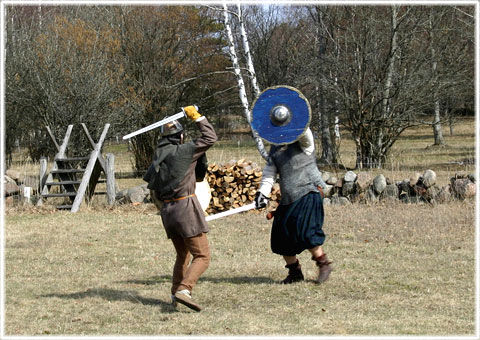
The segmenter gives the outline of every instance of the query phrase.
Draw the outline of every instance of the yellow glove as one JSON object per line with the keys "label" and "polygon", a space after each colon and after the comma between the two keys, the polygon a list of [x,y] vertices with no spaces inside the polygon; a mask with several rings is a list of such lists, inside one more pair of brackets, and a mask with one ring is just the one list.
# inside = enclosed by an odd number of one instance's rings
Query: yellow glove
{"label": "yellow glove", "polygon": [[184,107],[185,114],[192,120],[195,121],[199,118],[201,117],[201,115],[197,110],[195,106],[186,106],[188,107]]}

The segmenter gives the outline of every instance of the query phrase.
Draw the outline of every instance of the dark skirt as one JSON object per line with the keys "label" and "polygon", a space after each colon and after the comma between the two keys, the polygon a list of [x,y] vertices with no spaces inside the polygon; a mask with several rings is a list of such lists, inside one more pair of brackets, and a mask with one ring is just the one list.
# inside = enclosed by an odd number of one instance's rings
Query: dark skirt
{"label": "dark skirt", "polygon": [[324,218],[323,202],[319,192],[310,192],[299,199],[288,205],[280,205],[275,212],[271,236],[271,248],[274,253],[285,256],[293,256],[299,254],[305,250],[310,249],[323,244],[326,237],[322,229]]}

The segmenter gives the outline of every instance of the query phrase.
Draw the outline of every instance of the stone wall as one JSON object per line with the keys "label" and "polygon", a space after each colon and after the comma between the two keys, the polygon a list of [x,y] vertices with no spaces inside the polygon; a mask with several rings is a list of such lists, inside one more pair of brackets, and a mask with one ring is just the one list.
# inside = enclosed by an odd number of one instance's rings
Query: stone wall
{"label": "stone wall", "polygon": [[[416,172],[410,178],[395,182],[381,174],[374,177],[368,172],[360,172],[348,171],[340,177],[336,177],[332,172],[322,172],[322,176],[328,187],[324,191],[325,196],[324,204],[343,205],[356,202],[363,203],[373,203],[387,200],[408,203],[443,203],[453,200],[462,200],[476,197],[475,174],[458,173],[450,179],[450,183],[444,186],[439,186],[436,182],[437,176],[433,170],[429,169],[422,174]],[[22,176],[19,172],[8,170],[4,176],[4,194],[8,203],[15,197],[22,197],[24,187],[32,187],[32,197],[38,194],[39,178]],[[145,184],[116,192],[116,204],[136,204],[152,202],[149,191]],[[278,203],[282,196],[276,183],[273,204]],[[245,204],[252,203],[248,200]]]}
{"label": "stone wall", "polygon": [[[450,179],[450,183],[444,186],[439,186],[436,182],[437,177],[435,171],[428,169],[423,174],[417,173],[413,174],[409,179],[394,182],[381,174],[373,177],[367,172],[358,172],[348,171],[342,177],[338,178],[333,174],[328,172],[322,172],[322,176],[327,185],[325,192],[324,204],[343,205],[356,202],[363,203],[374,203],[382,201],[396,201],[406,203],[445,203],[455,199],[462,200],[475,197],[476,193],[475,176],[471,174],[459,173]],[[146,184],[133,188],[127,189],[117,193],[117,202],[130,203],[152,202]],[[277,192],[274,201],[278,203],[282,194]],[[251,200],[244,203],[251,203]]]}
{"label": "stone wall", "polygon": [[458,173],[450,179],[450,183],[444,186],[439,186],[436,182],[437,176],[433,170],[429,169],[422,174],[416,173],[409,178],[399,181],[394,182],[382,174],[372,177],[368,172],[362,172],[356,173],[352,171],[347,171],[342,178],[336,178],[333,174],[323,171],[322,176],[327,185],[325,192],[325,204],[345,204],[354,202],[373,203],[385,200],[397,201],[407,203],[419,203],[423,202],[436,203],[444,203],[454,199],[461,199],[474,198],[476,193],[475,178],[473,174]]}

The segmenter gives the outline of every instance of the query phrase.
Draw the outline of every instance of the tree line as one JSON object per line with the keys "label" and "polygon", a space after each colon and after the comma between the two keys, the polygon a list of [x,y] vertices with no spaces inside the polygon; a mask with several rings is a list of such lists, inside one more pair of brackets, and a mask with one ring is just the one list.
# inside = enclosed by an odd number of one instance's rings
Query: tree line
{"label": "tree line", "polygon": [[[323,164],[338,164],[339,125],[348,131],[356,145],[356,168],[382,167],[393,144],[406,129],[422,124],[432,126],[432,144],[443,144],[442,124],[461,112],[474,112],[475,6],[463,5],[402,6],[398,5],[365,6],[313,5],[304,6],[270,5],[242,6],[241,14],[237,9],[207,6],[32,6],[6,5],[6,82],[6,156],[11,155],[16,145],[24,146],[32,159],[54,154],[55,150],[46,129],[48,125],[57,138],[62,138],[68,125],[86,123],[93,136],[101,134],[105,123],[111,123],[111,136],[124,135],[179,111],[180,107],[196,103],[217,127],[230,126],[233,120],[244,120],[237,76],[231,60],[226,23],[228,19],[238,56],[239,75],[246,79],[255,78],[260,90],[276,85],[291,85],[303,91],[312,106],[312,129],[321,142],[319,158]],[[135,156],[135,168],[141,170],[148,168],[159,133],[158,129],[131,139],[131,146]],[[71,138],[75,147],[70,153],[83,153],[89,148],[81,130],[76,128]],[[245,80],[245,94],[252,104],[259,90]],[[255,73],[248,66],[248,54],[242,41],[246,36]]]}

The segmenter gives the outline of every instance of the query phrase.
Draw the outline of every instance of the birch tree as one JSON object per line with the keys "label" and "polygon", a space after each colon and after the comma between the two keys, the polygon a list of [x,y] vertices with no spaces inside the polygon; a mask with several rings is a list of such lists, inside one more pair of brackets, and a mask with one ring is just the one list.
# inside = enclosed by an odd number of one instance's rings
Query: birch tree
{"label": "birch tree", "polygon": [[257,78],[253,62],[249,44],[242,13],[241,6],[239,3],[237,6],[238,13],[237,17],[239,21],[243,48],[247,62],[247,67],[251,84],[255,97],[259,96],[261,92],[257,80]]}
{"label": "birch tree", "polygon": [[[251,128],[251,121],[252,119],[244,81],[242,75],[238,58],[236,51],[235,42],[229,17],[229,11],[226,4],[224,2],[223,6],[224,22],[229,44],[229,52],[238,86],[239,94],[245,117]],[[252,134],[258,150],[262,157],[266,160],[268,159],[268,153],[265,149],[263,141],[255,130],[252,129]],[[254,83],[253,87],[256,93],[260,93],[258,86],[256,83],[256,78],[251,57],[252,56],[247,56],[249,70],[251,79],[254,79]],[[246,32],[241,23],[242,38],[245,51],[249,52],[248,42]],[[238,17],[241,18],[240,6],[239,9]]]}

